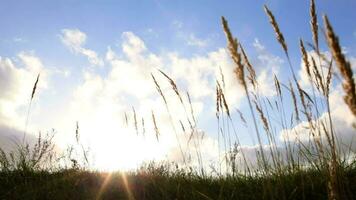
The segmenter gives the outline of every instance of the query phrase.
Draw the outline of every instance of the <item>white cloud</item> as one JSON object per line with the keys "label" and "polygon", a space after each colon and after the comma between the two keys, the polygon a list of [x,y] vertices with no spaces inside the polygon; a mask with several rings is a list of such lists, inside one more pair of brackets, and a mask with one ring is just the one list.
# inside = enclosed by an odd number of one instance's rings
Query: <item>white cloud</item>
{"label": "white cloud", "polygon": [[[40,59],[30,52],[20,52],[16,59],[4,58],[0,57],[0,89],[1,93],[0,98],[0,147],[8,151],[16,147],[16,143],[20,142],[23,136],[28,105],[29,103],[33,85],[39,72],[42,73],[37,87],[36,94],[34,98],[33,109],[32,111],[37,111],[39,107],[36,103],[43,90],[47,87],[49,71],[45,69]],[[37,124],[30,124],[27,129],[26,141],[30,143],[34,141],[33,130],[36,130]]]}
{"label": "white cloud", "polygon": [[[318,57],[316,52],[314,51],[309,51],[308,53],[307,51],[309,66],[310,64],[310,71],[313,82],[316,78],[313,72],[312,56],[315,60],[317,69],[323,77],[326,77],[328,72],[328,68],[329,64],[323,59],[317,59]],[[299,72],[299,82],[302,88],[309,92],[310,91],[312,86],[308,76],[305,64],[302,58],[301,61]],[[331,56],[329,52],[321,52],[325,57],[329,62],[331,60]]]}
{"label": "white cloud", "polygon": [[102,59],[99,57],[95,51],[82,47],[85,45],[87,38],[86,34],[77,29],[64,29],[61,31],[62,33],[60,36],[61,40],[69,49],[75,53],[81,54],[87,57],[89,62],[93,65],[101,66],[104,64]]}
{"label": "white cloud", "polygon": [[[178,145],[172,127],[171,121],[164,104],[157,92],[151,77],[151,72],[155,75],[167,99],[168,105],[173,116],[173,123],[182,143],[184,136],[180,128],[179,119],[186,123],[186,114],[177,97],[170,87],[169,82],[156,70],[160,68],[175,80],[185,83],[186,88],[179,83],[179,87],[183,89],[182,93],[186,108],[189,109],[187,98],[184,93],[185,88],[190,91],[195,114],[199,115],[203,108],[201,97],[210,97],[214,83],[209,82],[209,78],[214,79],[216,69],[219,64],[225,65],[226,70],[229,66],[229,58],[223,49],[210,53],[206,56],[198,56],[189,60],[170,53],[158,55],[149,51],[142,40],[131,32],[126,32],[121,35],[123,41],[121,46],[123,54],[119,55],[109,47],[106,54],[106,59],[110,66],[110,70],[106,76],[102,76],[89,72],[84,72],[84,82],[76,88],[74,95],[67,113],[67,118],[60,123],[67,127],[64,132],[70,132],[73,127],[67,125],[79,120],[83,139],[88,141],[97,154],[97,164],[106,166],[112,159],[106,160],[103,154],[107,154],[109,148],[113,148],[117,152],[123,152],[117,154],[118,163],[124,162],[132,166],[119,166],[123,167],[130,167],[149,158],[164,159],[168,156],[174,159],[171,153],[177,150]],[[131,105],[135,106],[139,129],[142,130],[141,118],[145,119],[146,138],[137,137],[133,125],[133,117],[131,109]],[[155,113],[161,134],[159,143],[156,142],[151,116],[152,109]],[[128,113],[130,121],[130,129],[122,123],[124,112]],[[234,83],[234,77],[227,80],[230,88]],[[135,159],[127,162],[127,151],[131,152],[130,157]],[[205,145],[203,152],[210,154],[207,148],[211,145]],[[77,43],[81,44],[83,40],[78,36]],[[212,144],[213,139],[208,139],[206,143]],[[109,145],[112,140],[115,144]]]}
{"label": "white cloud", "polygon": [[[183,57],[173,52],[166,52],[159,54],[151,52],[146,46],[143,40],[131,32],[122,33],[121,55],[108,46],[105,58],[109,65],[109,72],[104,76],[88,71],[84,72],[84,82],[76,88],[72,101],[66,115],[70,116],[60,122],[67,125],[67,129],[61,132],[70,132],[73,127],[68,125],[78,120],[84,137],[92,146],[98,154],[98,163],[106,163],[104,154],[110,146],[115,146],[115,152],[124,152],[117,156],[119,160],[124,161],[127,157],[125,152],[130,151],[137,156],[135,161],[126,162],[131,165],[148,158],[162,158],[176,159],[180,157],[178,146],[173,129],[173,125],[183,146],[187,138],[181,130],[179,120],[183,121],[188,130],[186,112],[172,90],[168,80],[156,69],[161,69],[177,82],[184,100],[186,109],[189,109],[188,101],[184,91],[189,91],[192,98],[193,109],[198,119],[207,102],[215,101],[215,79],[221,80],[219,66],[224,74],[225,92],[227,100],[231,107],[236,107],[244,96],[243,88],[238,84],[234,72],[234,66],[227,51],[222,48],[200,55],[189,58]],[[267,85],[272,71],[277,70],[282,61],[265,50],[257,49],[261,56],[257,64],[272,68],[272,70],[262,70],[258,73],[262,91],[268,90],[261,86]],[[211,147],[217,142],[206,134],[202,147],[203,157],[210,159],[217,156],[217,149]],[[132,104],[136,109],[139,130],[142,130],[141,118],[145,119],[146,138],[137,137],[133,125]],[[166,97],[168,105],[173,118],[172,122],[164,104],[156,89],[150,74],[153,73],[160,85],[162,90]],[[161,135],[159,144],[156,142],[151,117],[151,109],[155,112]],[[78,34],[74,43],[80,46],[85,42],[85,35]],[[123,125],[123,116],[126,111],[130,122],[130,129]],[[136,144],[141,147],[136,149],[126,146],[130,144]],[[214,116],[213,106],[208,106],[210,112]],[[109,141],[117,142],[112,145],[108,145]],[[120,148],[129,148],[126,151]]]}
{"label": "white cloud", "polygon": [[47,87],[47,73],[42,64],[39,58],[30,53],[22,52],[17,55],[23,67],[17,66],[12,59],[8,58],[0,58],[0,91],[2,91],[0,98],[0,123],[18,127],[20,119],[23,119],[23,116],[19,114],[19,109],[23,106],[27,105],[29,101],[33,85],[39,72],[41,75],[41,79],[39,83],[37,93],[41,92],[42,89]]}
{"label": "white cloud", "polygon": [[[320,61],[316,52],[312,50],[307,52],[311,75],[313,81],[317,79],[316,78],[313,72],[312,61],[312,56],[315,60],[316,66],[319,72],[322,76],[324,81],[328,73],[329,61],[331,61],[331,54],[326,51],[320,53],[325,57],[320,59]],[[311,91],[311,86],[312,86],[308,76],[305,64],[302,58],[301,57],[301,62],[298,74],[299,74],[299,82],[303,89],[309,92]],[[355,73],[356,69],[356,57],[350,55],[347,59],[350,61],[352,69]],[[339,71],[336,66],[334,61],[333,60],[332,72],[334,77]],[[344,52],[347,56],[347,52],[345,47],[343,47],[343,54]]]}
{"label": "white cloud", "polygon": [[257,81],[259,85],[259,91],[262,96],[267,96],[265,97],[274,96],[276,93],[275,89],[273,82],[274,82],[273,78],[273,74],[274,75],[278,76],[281,66],[285,63],[284,62],[281,58],[270,53],[263,44],[261,44],[259,40],[257,39],[256,38],[253,44],[254,47],[257,52],[257,59],[255,65],[254,65],[256,69],[257,73]]}
{"label": "white cloud", "polygon": [[[110,153],[115,152],[118,165],[113,167],[131,168],[143,161],[149,159],[168,159],[179,160],[179,150],[173,128],[174,126],[184,149],[188,148],[185,142],[188,134],[181,131],[179,120],[182,120],[187,129],[189,130],[185,111],[168,82],[156,69],[161,69],[178,82],[184,100],[186,109],[189,109],[187,98],[184,91],[190,91],[194,111],[198,118],[204,110],[215,106],[205,105],[215,99],[215,79],[221,80],[219,66],[224,74],[225,94],[230,107],[237,107],[244,96],[243,89],[238,83],[233,72],[234,66],[228,53],[224,48],[187,58],[173,52],[166,52],[159,54],[151,52],[146,46],[143,40],[131,32],[124,32],[122,36],[121,53],[117,53],[109,46],[104,59],[109,65],[108,72],[104,74],[97,74],[89,70],[83,72],[83,82],[75,87],[68,107],[61,109],[61,113],[54,117],[55,127],[61,135],[59,143],[64,144],[73,138],[75,121],[79,121],[81,134],[84,141],[91,146],[93,153],[97,155],[97,167],[106,167],[113,164],[113,157]],[[17,56],[25,68],[17,67],[10,58],[0,59],[0,90],[5,91],[17,91],[5,93],[0,99],[1,110],[0,115],[0,121],[6,123],[19,117],[17,110],[19,106],[25,106],[28,101],[29,85],[31,86],[38,72],[45,68],[37,57],[27,53],[22,53]],[[277,73],[283,62],[280,58],[268,52],[257,39],[254,44],[258,54],[258,58],[255,62],[261,93],[271,95],[270,81],[273,73]],[[94,51],[84,48],[87,37],[85,33],[75,30],[64,29],[61,36],[62,42],[74,52],[87,56],[90,62],[95,65],[101,65],[103,62]],[[218,157],[217,141],[206,133],[201,143],[201,150],[206,163]],[[156,89],[151,77],[151,72],[155,75],[166,97],[173,119],[173,126],[164,104]],[[135,106],[140,134],[143,130],[141,119],[145,120],[146,137],[136,136],[136,132],[133,127],[132,105]],[[155,113],[161,134],[159,144],[156,140],[151,118],[151,109]],[[124,112],[128,113],[130,127],[126,127],[123,121]],[[70,72],[56,71],[65,75]],[[198,131],[196,135],[202,135],[203,131]],[[25,99],[20,102],[16,103],[17,99]],[[46,82],[41,80],[42,88]],[[16,104],[11,107],[6,104]],[[211,111],[213,117],[215,112]]]}
{"label": "white cloud", "polygon": [[195,34],[191,33],[186,39],[188,45],[193,46],[202,47],[206,47],[208,45],[209,41],[208,39],[201,39],[196,37]]}
{"label": "white cloud", "polygon": [[[339,147],[344,150],[350,147],[352,151],[356,151],[356,146],[354,143],[353,139],[356,138],[356,134],[355,127],[356,119],[351,112],[344,102],[342,96],[342,89],[340,84],[333,91],[330,95],[330,101],[331,115],[333,127],[334,131],[339,143]],[[311,132],[310,134],[308,127],[308,123],[304,121],[300,123],[290,130],[282,130],[280,136],[281,140],[287,140],[294,141],[297,139],[306,144],[312,139]],[[313,121],[313,124],[323,122],[327,128],[328,132],[330,129],[330,125],[326,111],[315,121]],[[326,140],[325,133],[321,135],[321,140]]]}

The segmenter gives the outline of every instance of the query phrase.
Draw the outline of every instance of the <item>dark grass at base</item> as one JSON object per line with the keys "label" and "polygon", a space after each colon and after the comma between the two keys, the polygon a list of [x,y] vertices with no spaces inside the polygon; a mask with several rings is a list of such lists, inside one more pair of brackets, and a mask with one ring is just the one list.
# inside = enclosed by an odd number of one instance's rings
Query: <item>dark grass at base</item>
{"label": "dark grass at base", "polygon": [[[190,173],[180,172],[167,173],[158,169],[155,171],[140,171],[133,173],[125,173],[115,172],[110,174],[108,173],[92,172],[79,170],[65,170],[51,173],[46,171],[28,172],[20,171],[0,172],[0,199],[130,199],[130,194],[135,199],[327,199],[327,177],[324,173],[313,170],[307,171],[301,171],[278,176],[276,175],[266,178],[246,176],[204,177]],[[356,196],[356,169],[343,170],[344,177],[343,184],[345,198],[353,200]],[[130,193],[126,190],[123,175],[126,177]]]}

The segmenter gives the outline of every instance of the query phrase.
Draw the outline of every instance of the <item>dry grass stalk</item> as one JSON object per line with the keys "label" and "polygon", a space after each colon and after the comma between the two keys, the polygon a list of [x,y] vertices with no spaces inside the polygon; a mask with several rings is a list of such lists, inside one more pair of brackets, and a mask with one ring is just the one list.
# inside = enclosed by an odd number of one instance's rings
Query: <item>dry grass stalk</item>
{"label": "dry grass stalk", "polygon": [[215,108],[216,114],[215,112],[216,118],[218,118],[219,120],[220,106],[220,94],[219,89],[217,84],[216,86],[216,90],[215,88],[216,92],[216,110]]}
{"label": "dry grass stalk", "polygon": [[244,50],[244,49],[241,44],[239,45],[241,50],[243,59],[244,59],[244,63],[246,64],[248,72],[249,72],[248,78],[250,82],[253,86],[255,89],[257,85],[257,82],[256,73],[253,67],[249,61],[249,60]]}
{"label": "dry grass stalk", "polygon": [[146,132],[145,127],[145,122],[143,117],[141,118],[142,132],[142,133],[144,137]]}
{"label": "dry grass stalk", "polygon": [[311,19],[310,23],[312,31],[314,45],[315,45],[317,53],[319,52],[318,31],[318,26],[316,10],[315,6],[315,2],[316,1],[312,0],[310,2],[310,15]]}
{"label": "dry grass stalk", "polygon": [[311,102],[311,99],[309,95],[302,89],[299,83],[297,83],[297,87],[301,101],[304,111],[305,112],[303,112],[307,119],[309,123],[311,129],[313,129],[313,126],[311,112],[309,110],[308,104],[305,98],[306,96]]}
{"label": "dry grass stalk", "polygon": [[230,113],[229,107],[226,100],[224,93],[221,91],[221,97],[224,107],[229,118],[231,118]]}
{"label": "dry grass stalk", "polygon": [[222,23],[223,27],[228,43],[228,48],[232,59],[236,65],[234,72],[236,75],[237,79],[243,87],[247,98],[249,107],[253,121],[256,135],[258,140],[259,146],[259,156],[260,154],[262,161],[261,165],[262,164],[266,172],[269,170],[267,166],[267,160],[266,160],[264,151],[262,147],[262,142],[260,134],[258,129],[257,124],[256,118],[253,109],[250,97],[246,83],[244,76],[244,67],[241,61],[241,56],[238,50],[238,42],[236,38],[234,39],[230,30],[228,26],[228,24],[224,17],[222,17]]}
{"label": "dry grass stalk", "polygon": [[[180,120],[179,120],[183,133],[186,133],[186,130],[184,125],[182,121]],[[189,142],[188,141],[188,143],[189,143]]]}
{"label": "dry grass stalk", "polygon": [[276,34],[276,37],[278,41],[281,45],[285,52],[288,52],[287,45],[285,41],[284,37],[280,30],[278,25],[273,14],[268,8],[265,4],[264,9],[269,18],[271,24]]}
{"label": "dry grass stalk", "polygon": [[79,143],[79,123],[77,120],[76,125],[76,131],[75,132],[76,142]]}
{"label": "dry grass stalk", "polygon": [[139,134],[138,129],[138,124],[137,119],[136,112],[134,107],[132,107],[134,120],[134,125],[136,132],[137,136]]}
{"label": "dry grass stalk", "polygon": [[313,56],[311,56],[313,71],[315,82],[316,88],[320,91],[322,91],[323,85],[323,80],[320,72],[318,68],[315,60]]}
{"label": "dry grass stalk", "polygon": [[29,118],[32,102],[33,99],[37,89],[37,85],[39,81],[40,76],[40,72],[37,76],[36,80],[33,87],[30,100],[27,112],[26,120],[25,125],[23,136],[22,142],[23,142],[24,144],[25,140],[27,129]]}
{"label": "dry grass stalk", "polygon": [[167,101],[164,94],[163,93],[160,86],[152,73],[151,72],[151,77],[152,77],[155,84],[157,90],[164,101],[166,109],[168,113],[170,122],[173,129],[173,131],[176,137],[177,142],[178,140],[178,145],[182,156],[183,162],[185,165],[186,163],[186,158],[184,152],[183,152],[181,144],[178,136],[177,133],[173,120],[173,118],[170,111]]}
{"label": "dry grass stalk", "polygon": [[244,117],[242,112],[238,109],[235,110],[237,111],[242,122],[246,125],[247,125],[247,123]]}
{"label": "dry grass stalk", "polygon": [[126,126],[128,126],[128,117],[126,111],[124,114],[125,122]]}
{"label": "dry grass stalk", "polygon": [[221,98],[219,86],[217,81],[216,88],[216,117],[219,119],[220,112]]}
{"label": "dry grass stalk", "polygon": [[31,96],[31,102],[34,97],[37,87],[38,82],[40,77],[40,72],[37,77],[34,85],[33,88]]}
{"label": "dry grass stalk", "polygon": [[153,74],[151,74],[151,78],[152,77],[155,84],[157,90],[164,101],[164,102],[167,108],[168,104],[164,94],[163,93],[160,86],[155,78]]}
{"label": "dry grass stalk", "polygon": [[[274,82],[278,97],[279,95],[280,97],[281,99],[282,97],[282,95],[280,83],[276,75],[274,73]],[[271,107],[273,108],[272,105]]]}
{"label": "dry grass stalk", "polygon": [[324,122],[322,120],[321,122],[322,130],[323,130],[325,137],[326,135],[327,142],[328,142],[330,147],[333,148],[335,148],[333,140],[330,136],[330,131],[328,131]]}
{"label": "dry grass stalk", "polygon": [[[190,107],[190,113],[194,123],[194,126],[196,126],[196,121],[194,112],[192,103],[191,98],[189,92],[186,92],[188,100]],[[188,120],[190,124],[191,127],[193,127],[191,124],[190,120]]]}
{"label": "dry grass stalk", "polygon": [[296,95],[294,91],[293,86],[291,82],[289,82],[291,95],[292,97],[294,109],[296,122],[297,121],[299,121],[300,120],[299,115],[298,107],[297,102]]}
{"label": "dry grass stalk", "polygon": [[219,108],[218,108],[220,105],[220,108],[224,108],[229,118],[231,118],[230,114],[230,110],[226,100],[225,96],[221,87],[220,83],[217,80],[217,101],[220,101],[218,102],[217,103],[217,113],[219,112]]}
{"label": "dry grass stalk", "polygon": [[264,114],[264,113],[262,109],[258,104],[256,101],[254,101],[255,107],[257,111],[258,112],[263,125],[263,128],[267,131],[265,132],[269,132],[269,125],[267,119]]}
{"label": "dry grass stalk", "polygon": [[331,82],[332,78],[332,63],[333,65],[332,59],[329,65],[326,81],[324,92],[324,96],[329,97],[330,87]]}
{"label": "dry grass stalk", "polygon": [[228,48],[230,52],[230,55],[237,67],[235,68],[234,73],[236,74],[237,78],[237,79],[244,88],[247,88],[244,76],[244,69],[243,65],[241,61],[241,56],[238,50],[238,42],[236,38],[233,38],[232,34],[228,26],[228,24],[224,17],[222,17],[222,23],[225,34],[228,41]]}
{"label": "dry grass stalk", "polygon": [[183,102],[182,98],[180,94],[177,86],[173,79],[168,76],[167,74],[160,70],[158,71],[163,75],[169,80],[170,84],[172,87],[172,88],[178,97],[181,103],[184,105]]}
{"label": "dry grass stalk", "polygon": [[219,70],[221,78],[222,83],[223,85],[224,90],[226,85],[225,82],[224,74],[223,74],[221,66],[219,66]]}
{"label": "dry grass stalk", "polygon": [[159,141],[159,135],[160,135],[156,120],[153,110],[151,112],[153,124],[154,125],[154,129],[157,141]]}
{"label": "dry grass stalk", "polygon": [[326,31],[326,36],[329,48],[330,49],[334,59],[344,80],[343,83],[343,88],[346,94],[344,97],[344,100],[353,114],[355,117],[356,115],[356,89],[355,82],[353,78],[353,73],[350,62],[346,60],[346,59],[341,49],[338,38],[334,32],[332,27],[327,17],[328,16],[324,16],[325,29]]}
{"label": "dry grass stalk", "polygon": [[305,49],[304,44],[302,40],[300,40],[300,49],[302,54],[302,58],[305,65],[306,71],[309,78],[311,79],[310,64],[309,62],[307,53]]}

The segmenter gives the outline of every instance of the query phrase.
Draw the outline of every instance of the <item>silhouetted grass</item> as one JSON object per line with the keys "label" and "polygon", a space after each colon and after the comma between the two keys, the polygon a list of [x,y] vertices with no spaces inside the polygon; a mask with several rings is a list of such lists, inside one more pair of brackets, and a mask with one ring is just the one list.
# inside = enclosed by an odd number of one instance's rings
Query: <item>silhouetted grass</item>
{"label": "silhouetted grass", "polygon": [[[79,170],[64,170],[52,173],[47,171],[24,172],[22,171],[0,172],[0,199],[115,199],[130,199],[123,180],[123,174],[126,178],[133,197],[135,199],[328,199],[327,186],[327,177],[324,173],[314,170],[305,170],[286,174],[279,177],[276,175],[265,177],[242,176],[244,175],[233,176],[215,177],[210,176],[204,177],[191,173],[180,171],[169,171],[167,167],[162,166],[158,167],[151,166],[150,168],[142,169],[137,172],[125,174],[118,172],[110,173],[91,172]],[[356,197],[356,168],[342,170],[345,175],[343,182],[348,184],[347,196],[350,200]],[[264,184],[269,181],[272,191],[266,191]],[[279,184],[283,181],[283,185]]]}
{"label": "silhouetted grass", "polygon": [[[239,139],[232,116],[234,112],[227,101],[226,95],[224,75],[220,68],[221,79],[216,79],[216,116],[218,127],[217,135],[219,148],[219,166],[214,166],[211,173],[206,169],[210,163],[203,163],[203,153],[200,145],[203,138],[199,133],[191,100],[188,91],[186,100],[173,79],[166,73],[159,69],[160,75],[166,78],[179,101],[186,116],[176,122],[165,94],[156,76],[152,74],[153,83],[164,103],[169,117],[169,123],[176,138],[183,164],[167,163],[148,163],[136,171],[128,172],[99,172],[90,170],[88,152],[80,142],[78,121],[76,125],[75,136],[77,148],[70,146],[64,153],[58,154],[52,141],[53,134],[39,135],[36,143],[32,145],[21,142],[13,152],[6,152],[0,148],[0,199],[279,199],[283,200],[292,199],[356,199],[356,166],[355,153],[350,146],[348,150],[343,150],[338,142],[338,135],[333,125],[329,96],[334,75],[334,60],[339,71],[344,92],[343,96],[351,117],[355,117],[356,100],[355,81],[351,65],[342,51],[340,42],[327,17],[324,17],[326,42],[333,57],[329,58],[319,48],[320,41],[315,3],[311,0],[310,10],[312,39],[314,44],[309,44],[316,54],[308,53],[302,38],[299,42],[302,57],[311,87],[311,95],[299,83],[288,53],[288,45],[272,11],[265,6],[265,11],[275,33],[277,40],[286,56],[292,77],[284,83],[275,75],[274,80],[276,96],[270,98],[262,95],[253,64],[249,62],[248,53],[242,48],[242,44],[233,35],[226,19],[222,16],[222,24],[227,40],[229,53],[235,67],[230,71],[236,75],[236,84],[241,84],[249,106],[249,112],[253,125],[251,134],[258,139],[256,151],[256,164],[247,160]],[[304,142],[298,139],[292,140],[276,141],[276,130],[288,130],[288,134],[300,134],[292,128],[304,121],[309,141]],[[162,133],[159,129],[160,125],[152,109],[152,119],[146,121],[152,121],[157,142]],[[132,108],[134,129],[139,136],[139,122],[134,108]],[[33,88],[28,109],[28,116],[39,79],[38,75]],[[176,127],[177,123],[181,125],[183,133],[189,135],[187,141],[179,137],[180,131]],[[199,166],[191,167],[188,160],[195,154]],[[249,126],[242,112],[236,111],[245,127]],[[183,149],[185,141],[188,147],[191,142],[195,149]],[[143,117],[141,120],[143,135],[146,131]],[[128,127],[129,121],[125,112],[125,122]],[[326,120],[320,119],[325,112]],[[322,68],[328,69],[324,75]],[[288,117],[286,110],[292,111]],[[241,163],[236,159],[241,155]],[[288,98],[292,102],[286,102]],[[261,140],[265,137],[266,141]]]}

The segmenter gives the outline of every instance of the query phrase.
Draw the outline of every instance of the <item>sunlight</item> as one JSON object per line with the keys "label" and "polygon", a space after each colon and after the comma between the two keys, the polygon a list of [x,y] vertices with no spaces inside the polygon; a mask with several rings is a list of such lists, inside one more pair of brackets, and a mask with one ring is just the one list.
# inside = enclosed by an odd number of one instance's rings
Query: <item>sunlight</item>
{"label": "sunlight", "polygon": [[103,170],[113,171],[118,169],[123,170],[128,170],[137,168],[142,162],[160,158],[164,152],[163,149],[160,151],[153,142],[147,141],[140,137],[136,136],[134,132],[129,130],[121,129],[123,131],[116,134],[112,133],[107,135],[104,139],[99,136],[97,137],[93,137],[90,146],[93,150],[94,157],[96,168]]}
{"label": "sunlight", "polygon": [[143,136],[140,132],[138,136],[133,127],[124,127],[120,124],[117,116],[114,116],[110,113],[106,112],[95,116],[83,122],[83,128],[81,131],[83,134],[83,140],[88,142],[89,149],[92,149],[92,153],[94,157],[94,168],[101,170],[111,171],[120,170],[128,170],[137,168],[145,161],[162,159],[169,149],[168,143],[158,143],[152,132],[147,131],[147,135]]}
{"label": "sunlight", "polygon": [[355,49],[356,29],[354,25],[356,1],[219,1],[207,0],[203,6],[199,1],[93,1],[77,0],[73,3],[62,1],[13,1],[3,1],[0,20],[0,137],[0,199],[223,199],[354,199],[356,195],[356,141],[356,53]]}

